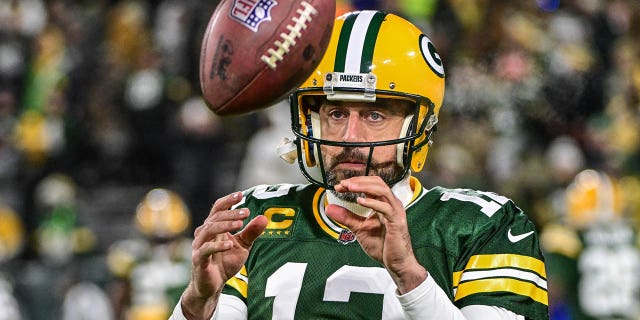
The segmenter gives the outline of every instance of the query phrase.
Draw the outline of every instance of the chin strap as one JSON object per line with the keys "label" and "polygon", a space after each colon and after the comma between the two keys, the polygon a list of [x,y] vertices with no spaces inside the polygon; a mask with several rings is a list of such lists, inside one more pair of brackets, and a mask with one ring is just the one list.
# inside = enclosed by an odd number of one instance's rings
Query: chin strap
{"label": "chin strap", "polygon": [[[364,217],[368,217],[373,211],[372,209],[362,206],[354,202],[349,202],[341,199],[336,196],[334,190],[329,190],[326,194],[326,198],[328,203],[337,205],[342,207],[352,212],[357,215]],[[391,189],[395,196],[399,198],[405,207],[411,202],[413,195],[413,191],[410,185],[410,178],[412,174],[408,173],[405,178],[394,185]]]}
{"label": "chin strap", "polygon": [[339,198],[335,195],[336,191],[330,189],[327,193],[327,200],[329,204],[334,204],[344,208],[350,211],[359,216],[368,217],[373,211],[372,209],[362,206],[354,202],[349,202],[345,200]]}

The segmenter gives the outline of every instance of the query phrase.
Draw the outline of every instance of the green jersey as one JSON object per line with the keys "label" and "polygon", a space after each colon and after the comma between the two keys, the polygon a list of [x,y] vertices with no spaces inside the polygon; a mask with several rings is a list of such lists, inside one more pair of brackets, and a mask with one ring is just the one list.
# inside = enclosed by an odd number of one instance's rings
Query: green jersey
{"label": "green jersey", "polygon": [[[246,191],[238,207],[250,208],[252,218],[257,215],[265,215],[269,221],[265,231],[254,243],[247,260],[241,271],[226,283],[223,293],[234,295],[246,303],[250,319],[402,319],[403,313],[395,292],[396,287],[383,265],[369,257],[362,249],[351,232],[325,215],[325,190],[313,185],[283,185],[259,186]],[[410,178],[414,198],[406,208],[409,229],[415,256],[458,308],[470,305],[490,305],[504,308],[531,319],[548,319],[548,304],[545,268],[533,224],[509,199],[492,193],[461,189],[423,188],[416,178]]]}

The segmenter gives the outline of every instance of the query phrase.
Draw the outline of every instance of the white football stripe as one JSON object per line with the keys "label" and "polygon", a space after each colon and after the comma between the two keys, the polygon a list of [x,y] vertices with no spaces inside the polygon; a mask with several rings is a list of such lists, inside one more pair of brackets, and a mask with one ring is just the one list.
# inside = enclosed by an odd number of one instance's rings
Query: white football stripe
{"label": "white football stripe", "polygon": [[345,64],[345,73],[359,73],[360,69],[362,54],[366,33],[373,17],[376,11],[361,11],[358,15],[355,21],[350,35],[346,57]]}
{"label": "white football stripe", "polygon": [[547,289],[547,281],[534,273],[516,269],[506,268],[493,270],[471,271],[465,271],[461,277],[460,282],[483,279],[487,278],[506,277],[514,278],[535,283],[538,286],[542,288]]}

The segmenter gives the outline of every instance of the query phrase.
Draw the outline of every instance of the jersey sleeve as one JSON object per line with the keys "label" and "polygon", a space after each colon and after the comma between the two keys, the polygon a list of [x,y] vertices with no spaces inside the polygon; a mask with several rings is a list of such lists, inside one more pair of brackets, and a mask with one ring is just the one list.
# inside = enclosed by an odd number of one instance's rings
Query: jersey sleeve
{"label": "jersey sleeve", "polygon": [[247,295],[248,287],[248,278],[247,271],[245,266],[243,266],[240,271],[233,277],[228,280],[225,285],[223,289],[222,293],[233,296],[237,298],[246,304]]}
{"label": "jersey sleeve", "polygon": [[470,249],[459,257],[458,268],[453,274],[454,302],[460,308],[472,305],[487,305],[501,307],[524,316],[528,319],[548,319],[548,302],[547,283],[544,259],[539,244],[537,232],[533,223],[511,200],[494,194],[480,193],[478,197],[482,196],[485,200],[497,204],[493,209],[484,211],[484,216],[475,222],[473,236],[469,238],[466,247]]}

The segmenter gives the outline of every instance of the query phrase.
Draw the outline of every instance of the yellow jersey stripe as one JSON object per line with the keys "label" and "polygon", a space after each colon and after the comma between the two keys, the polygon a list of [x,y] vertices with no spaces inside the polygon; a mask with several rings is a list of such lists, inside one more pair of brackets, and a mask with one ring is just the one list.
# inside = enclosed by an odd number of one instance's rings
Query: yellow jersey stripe
{"label": "yellow jersey stripe", "polygon": [[[534,272],[543,277],[546,278],[546,274],[544,262],[538,259],[532,257],[513,254],[494,254],[492,255],[476,255],[471,257],[464,270],[483,269],[490,269],[506,267],[514,268],[518,268]],[[454,285],[458,283],[455,279],[455,273],[454,276]]]}
{"label": "yellow jersey stripe", "polygon": [[548,306],[548,295],[546,290],[544,290],[529,282],[505,278],[494,278],[492,279],[483,279],[466,282],[460,284],[457,289],[454,300],[457,301],[463,298],[476,293],[497,292],[501,291],[514,293],[520,295],[529,297],[533,300]]}
{"label": "yellow jersey stripe", "polygon": [[313,214],[315,219],[318,224],[327,234],[336,239],[338,239],[339,234],[335,231],[330,228],[323,220],[319,211],[319,205],[320,198],[325,190],[326,189],[320,188],[316,191],[313,199],[312,206]]}
{"label": "yellow jersey stripe", "polygon": [[247,277],[247,273],[246,268],[247,267],[243,266],[240,271],[237,275],[229,279],[226,284],[232,287],[238,291],[246,300],[247,297],[248,286]]}
{"label": "yellow jersey stripe", "polygon": [[460,282],[460,280],[462,276],[463,271],[453,272],[453,286],[454,288],[457,287]]}
{"label": "yellow jersey stripe", "polygon": [[537,286],[543,289],[547,290],[547,281],[543,278],[533,272],[512,268],[500,268],[498,269],[492,269],[471,271],[467,271],[463,273],[461,279],[460,277],[460,282],[466,282],[474,280],[496,278],[508,278],[517,279],[523,281],[527,281],[533,283]]}

